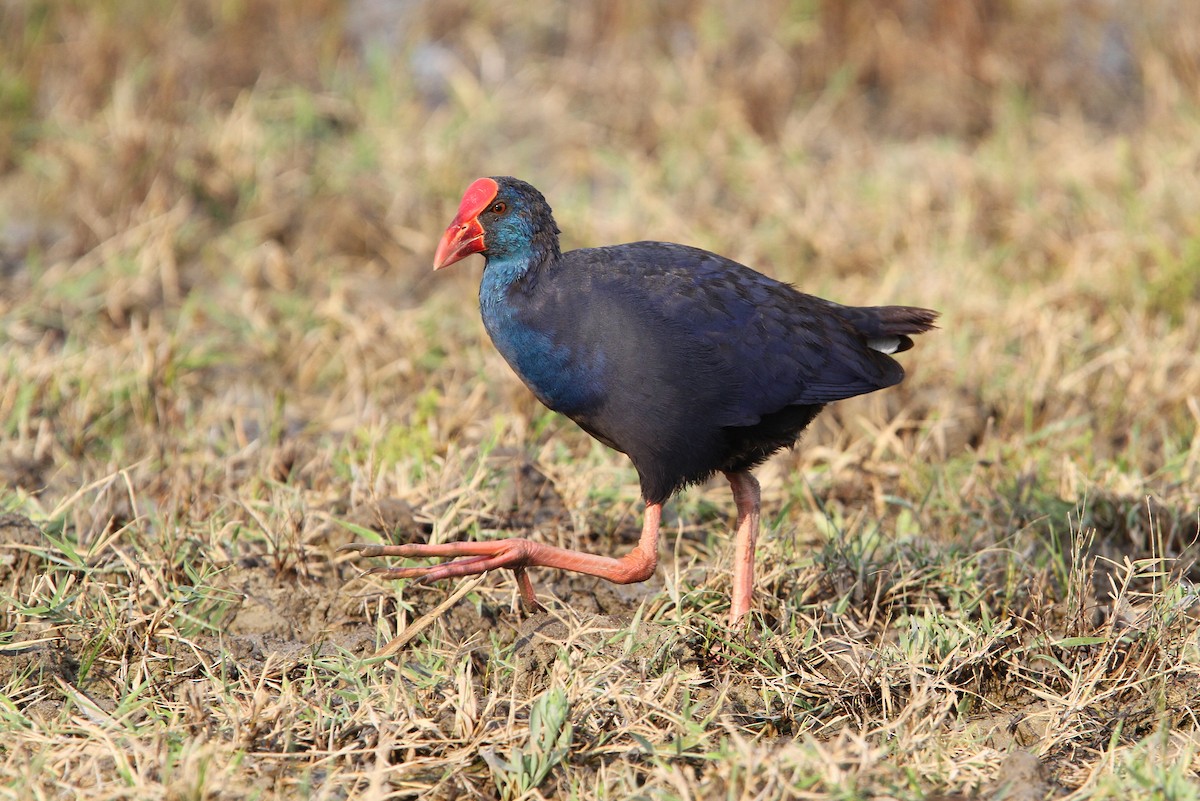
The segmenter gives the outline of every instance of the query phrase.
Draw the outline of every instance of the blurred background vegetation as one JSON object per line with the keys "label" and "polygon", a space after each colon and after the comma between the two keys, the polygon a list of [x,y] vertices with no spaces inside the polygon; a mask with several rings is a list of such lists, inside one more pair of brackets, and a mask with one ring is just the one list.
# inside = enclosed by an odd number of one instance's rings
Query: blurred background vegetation
{"label": "blurred background vegetation", "polygon": [[[466,341],[475,348],[479,329],[459,307],[474,271],[433,282],[427,260],[463,186],[477,174],[516,174],[538,185],[554,204],[569,247],[657,237],[710,248],[845,302],[904,302],[943,308],[946,332],[915,368],[927,372],[914,386],[943,458],[980,443],[986,425],[1000,440],[1057,426],[1063,453],[1081,458],[1086,472],[1121,459],[1149,475],[1192,455],[1197,371],[1191,367],[1200,281],[1200,194],[1194,189],[1200,10],[1190,2],[803,1],[550,3],[525,8],[466,1],[228,0],[57,2],[14,0],[0,9],[0,261],[3,265],[6,387],[0,399],[10,480],[30,490],[60,481],[60,498],[152,447],[166,418],[229,428],[228,411],[209,421],[204,399],[235,395],[260,431],[327,429],[389,409],[402,421],[414,386],[428,383],[433,357]],[[427,322],[421,341],[386,337],[431,295],[453,305],[457,323]],[[342,337],[347,326],[379,329],[350,353]],[[79,360],[72,369],[41,369],[50,354]],[[207,448],[172,437],[170,451]]]}

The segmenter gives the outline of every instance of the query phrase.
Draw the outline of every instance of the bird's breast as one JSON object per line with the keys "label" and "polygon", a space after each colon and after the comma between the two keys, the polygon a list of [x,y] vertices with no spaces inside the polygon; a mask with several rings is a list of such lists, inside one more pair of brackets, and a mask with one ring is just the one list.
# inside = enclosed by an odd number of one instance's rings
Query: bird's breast
{"label": "bird's breast", "polygon": [[497,349],[516,373],[542,403],[551,409],[569,415],[586,410],[597,402],[600,392],[600,378],[604,359],[598,354],[564,341],[565,330],[551,323],[543,325],[525,318],[519,309],[503,298],[481,297],[481,312],[485,328]]}

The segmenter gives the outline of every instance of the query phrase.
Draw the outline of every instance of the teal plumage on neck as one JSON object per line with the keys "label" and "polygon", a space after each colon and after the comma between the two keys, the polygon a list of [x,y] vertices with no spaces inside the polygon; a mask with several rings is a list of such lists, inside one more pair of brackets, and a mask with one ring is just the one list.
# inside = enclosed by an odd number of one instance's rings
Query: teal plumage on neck
{"label": "teal plumage on neck", "polygon": [[564,322],[561,317],[542,318],[536,324],[520,312],[538,291],[536,272],[554,268],[544,260],[535,267],[528,255],[510,255],[501,258],[489,257],[482,275],[479,292],[480,309],[485,328],[495,346],[510,366],[541,402],[554,411],[568,414],[583,411],[594,401],[598,393],[597,378],[602,367],[602,360],[596,353],[585,363],[584,354],[569,347],[566,339],[555,337],[556,329]]}

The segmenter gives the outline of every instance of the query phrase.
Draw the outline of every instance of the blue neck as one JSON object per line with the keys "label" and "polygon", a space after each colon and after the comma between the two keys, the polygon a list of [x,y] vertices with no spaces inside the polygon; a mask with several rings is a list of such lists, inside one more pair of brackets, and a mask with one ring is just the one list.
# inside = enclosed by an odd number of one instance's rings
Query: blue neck
{"label": "blue neck", "polygon": [[[527,287],[515,287],[533,267],[529,259],[508,257],[500,259],[488,259],[481,281],[479,293],[481,313],[485,327],[496,348],[522,380],[547,407],[567,414],[583,409],[595,398],[597,391],[595,378],[601,365],[581,362],[582,354],[575,354],[564,344],[554,342],[556,332],[553,319],[529,319],[546,315],[523,315],[521,310],[529,305],[523,301]],[[536,286],[529,290],[536,292]]]}
{"label": "blue neck", "polygon": [[508,256],[503,258],[487,258],[481,281],[479,294],[481,307],[486,319],[488,307],[508,303],[508,295],[514,284],[528,273],[532,265],[528,256]]}

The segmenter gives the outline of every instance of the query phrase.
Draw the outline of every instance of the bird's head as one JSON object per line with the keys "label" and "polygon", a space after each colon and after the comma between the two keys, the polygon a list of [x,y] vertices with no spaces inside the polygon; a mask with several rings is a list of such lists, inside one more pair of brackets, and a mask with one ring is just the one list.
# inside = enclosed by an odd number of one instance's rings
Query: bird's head
{"label": "bird's head", "polygon": [[549,207],[541,193],[530,184],[511,177],[488,177],[476,179],[466,190],[455,217],[444,233],[435,252],[434,269],[438,271],[475,253],[481,253],[488,259],[515,256],[537,257],[545,253],[558,254],[558,231]]}

